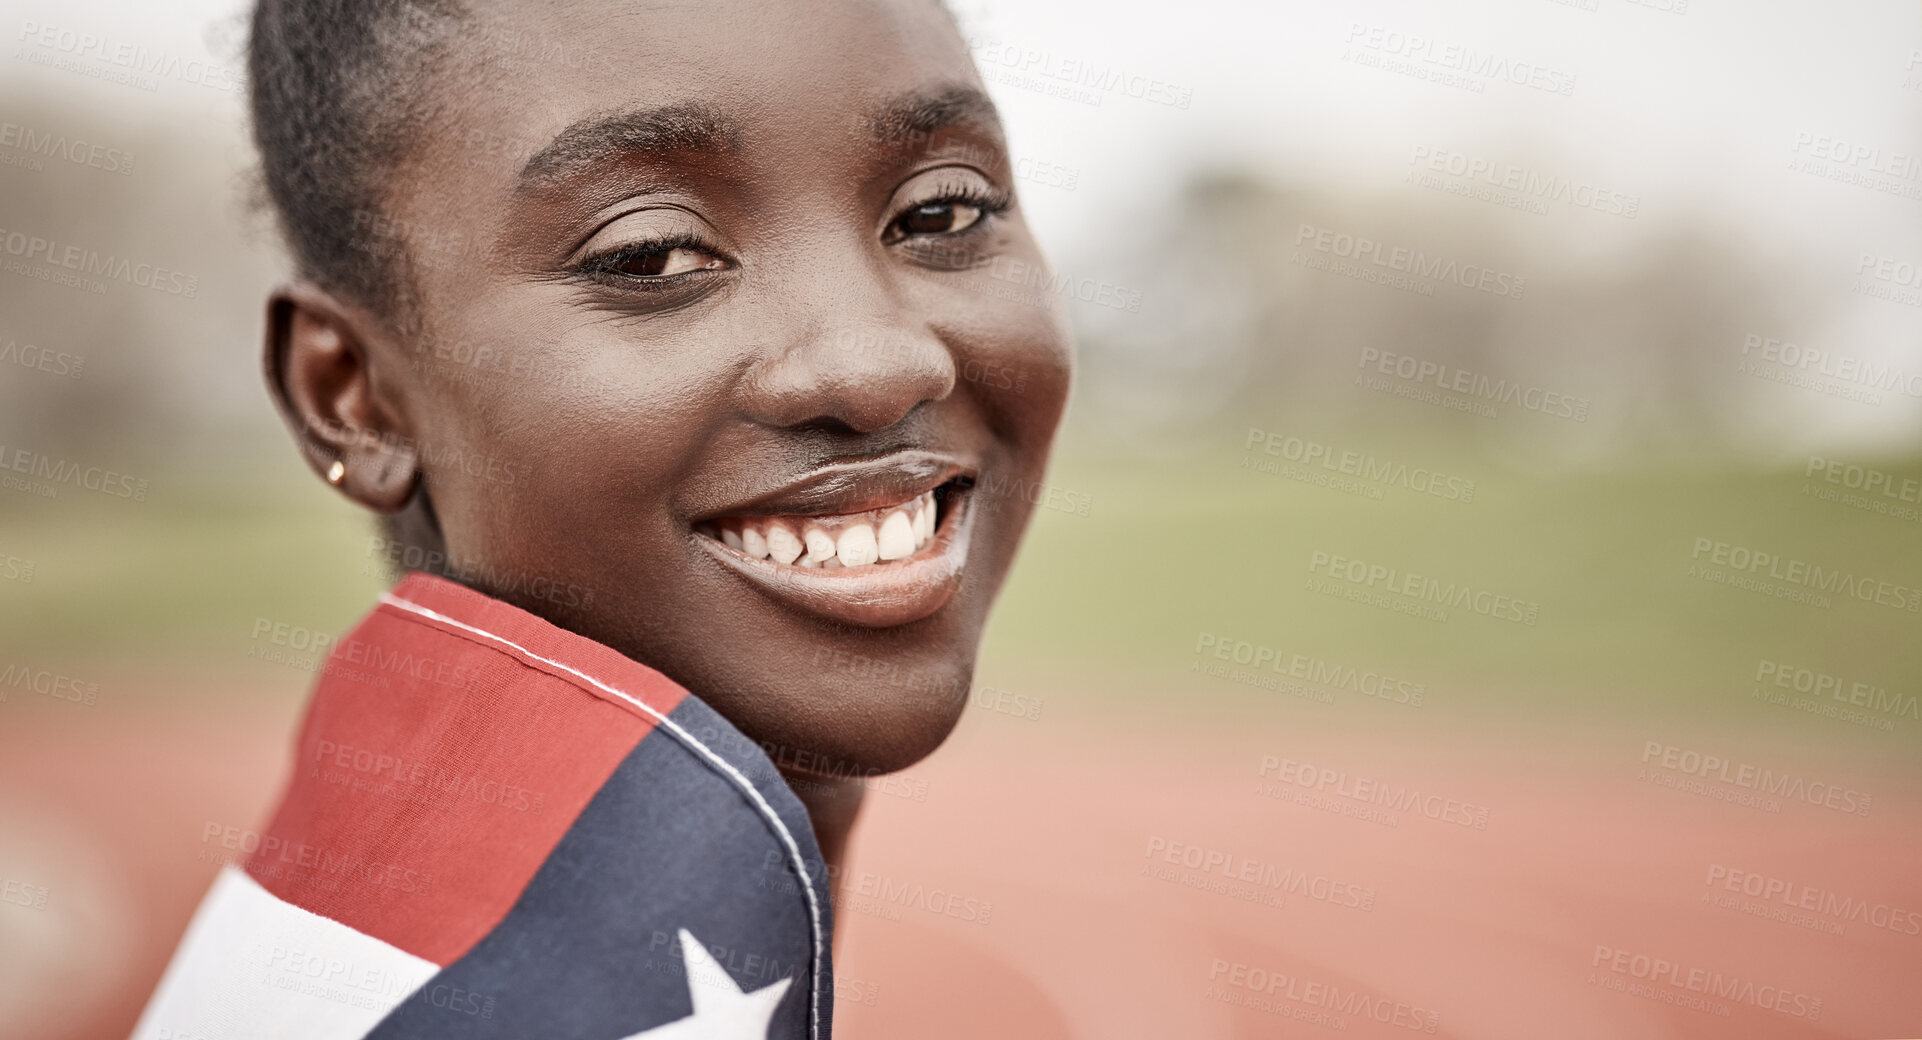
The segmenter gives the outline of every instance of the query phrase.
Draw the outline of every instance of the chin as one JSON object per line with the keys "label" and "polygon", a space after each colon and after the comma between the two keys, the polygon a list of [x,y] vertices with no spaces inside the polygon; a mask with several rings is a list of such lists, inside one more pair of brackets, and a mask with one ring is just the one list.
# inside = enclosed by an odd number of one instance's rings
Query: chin
{"label": "chin", "polygon": [[934,752],[953,730],[969,701],[978,639],[978,635],[929,661],[924,655],[894,653],[867,640],[824,642],[812,652],[811,666],[786,676],[764,676],[713,687],[712,694],[697,686],[694,691],[765,750],[783,772],[815,775],[827,778],[872,776],[904,770]]}

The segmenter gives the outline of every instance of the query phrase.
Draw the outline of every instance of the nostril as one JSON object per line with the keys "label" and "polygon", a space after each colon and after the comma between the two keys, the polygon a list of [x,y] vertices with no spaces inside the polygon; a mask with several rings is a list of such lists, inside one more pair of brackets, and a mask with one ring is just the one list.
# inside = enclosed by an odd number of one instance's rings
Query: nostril
{"label": "nostril", "polygon": [[789,424],[786,428],[799,433],[817,433],[840,437],[861,434],[860,430],[839,418],[832,416],[823,415],[808,419],[798,423]]}
{"label": "nostril", "polygon": [[916,400],[903,409],[899,400],[864,400],[857,397],[843,398],[846,403],[830,412],[819,413],[797,421],[778,423],[783,429],[803,433],[816,433],[836,437],[863,436],[885,430],[903,422],[928,403],[928,399]]}
{"label": "nostril", "polygon": [[872,433],[897,424],[925,401],[946,399],[952,392],[958,377],[957,364],[947,343],[930,329],[915,329],[909,324],[841,323],[835,326],[822,325],[799,336],[782,349],[756,362],[742,384],[748,414],[761,422],[785,428],[804,426],[836,432]]}

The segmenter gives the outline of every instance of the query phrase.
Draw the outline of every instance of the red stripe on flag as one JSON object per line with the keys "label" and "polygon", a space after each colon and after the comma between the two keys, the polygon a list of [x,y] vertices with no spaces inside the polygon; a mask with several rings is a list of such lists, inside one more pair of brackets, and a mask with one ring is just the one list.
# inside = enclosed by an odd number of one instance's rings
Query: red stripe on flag
{"label": "red stripe on flag", "polygon": [[656,671],[506,603],[436,577],[414,573],[398,584],[392,596],[513,643],[554,664],[535,661],[479,634],[389,604],[377,608],[335,646],[327,661],[297,742],[291,785],[246,869],[268,891],[291,904],[340,922],[439,965],[453,962],[499,922],[574,820],[622,760],[655,725],[644,711],[565,671],[573,668],[668,715],[687,693]]}

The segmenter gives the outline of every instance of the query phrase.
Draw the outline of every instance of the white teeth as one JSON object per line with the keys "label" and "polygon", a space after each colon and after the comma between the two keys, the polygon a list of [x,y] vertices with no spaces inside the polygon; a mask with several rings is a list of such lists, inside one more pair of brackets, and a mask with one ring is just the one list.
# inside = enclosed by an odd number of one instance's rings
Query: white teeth
{"label": "white teeth", "polygon": [[836,556],[845,566],[852,567],[873,564],[878,558],[878,547],[873,527],[865,523],[857,523],[842,532],[835,544]]}
{"label": "white teeth", "polygon": [[766,535],[766,542],[771,558],[776,562],[783,564],[791,564],[801,555],[804,549],[803,543],[785,526],[779,523],[772,523],[768,528]]}
{"label": "white teeth", "polygon": [[742,532],[743,550],[749,555],[758,558],[766,558],[769,554],[769,545],[759,530],[752,527],[745,527]]}
{"label": "white teeth", "polygon": [[883,523],[878,535],[878,555],[881,560],[896,560],[912,555],[916,547],[916,536],[912,525],[906,514],[899,510],[889,514]]}
{"label": "white teeth", "polygon": [[910,557],[932,541],[941,521],[935,493],[927,492],[904,504],[863,513],[813,518],[739,518],[707,526],[728,546],[755,558],[770,559],[779,565],[812,568],[861,567],[881,561],[895,561]]}
{"label": "white teeth", "polygon": [[811,527],[806,530],[803,536],[809,557],[818,565],[834,557],[836,553],[836,544],[834,539],[819,527]]}

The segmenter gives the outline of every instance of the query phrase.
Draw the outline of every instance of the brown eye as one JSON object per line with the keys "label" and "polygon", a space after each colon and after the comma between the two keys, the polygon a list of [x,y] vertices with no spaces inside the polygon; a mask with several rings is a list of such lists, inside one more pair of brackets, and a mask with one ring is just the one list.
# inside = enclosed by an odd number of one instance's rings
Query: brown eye
{"label": "brown eye", "polygon": [[980,207],[963,202],[945,201],[913,207],[896,220],[895,226],[903,236],[922,236],[952,234],[966,229],[976,223],[983,213]]}
{"label": "brown eye", "polygon": [[671,248],[650,250],[633,254],[612,265],[609,269],[621,274],[638,277],[662,277],[703,269],[717,269],[725,265],[721,260],[696,248],[681,246]]}

